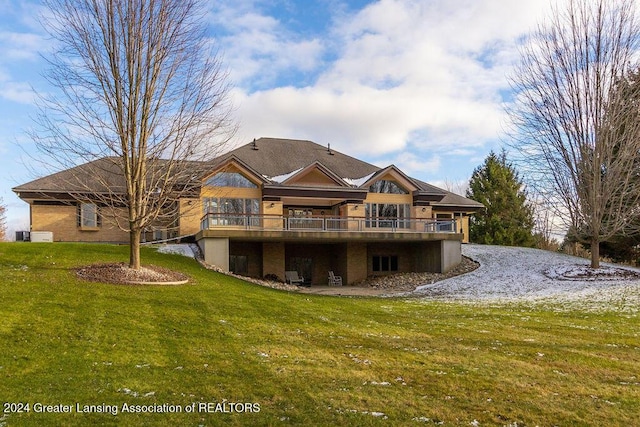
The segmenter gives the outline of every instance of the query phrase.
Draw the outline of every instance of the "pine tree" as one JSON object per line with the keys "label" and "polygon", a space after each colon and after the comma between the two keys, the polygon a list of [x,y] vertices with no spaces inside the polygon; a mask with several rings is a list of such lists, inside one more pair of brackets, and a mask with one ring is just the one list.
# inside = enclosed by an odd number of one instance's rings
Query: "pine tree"
{"label": "pine tree", "polygon": [[535,240],[533,235],[534,219],[533,209],[527,202],[527,196],[522,183],[515,169],[506,159],[506,154],[504,150],[498,155],[492,151],[485,160],[484,164],[475,169],[471,178],[467,192],[467,197],[484,204],[485,209],[477,213],[471,218],[470,229],[470,240],[475,243],[531,247],[535,245]]}

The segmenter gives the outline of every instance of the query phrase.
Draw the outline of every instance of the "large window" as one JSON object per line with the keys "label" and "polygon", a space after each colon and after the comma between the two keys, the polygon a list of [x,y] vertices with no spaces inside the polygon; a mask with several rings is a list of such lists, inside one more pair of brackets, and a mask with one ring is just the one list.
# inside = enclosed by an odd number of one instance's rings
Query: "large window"
{"label": "large window", "polygon": [[366,227],[373,228],[410,228],[410,204],[394,204],[368,203],[365,205]]}
{"label": "large window", "polygon": [[372,184],[369,189],[369,192],[374,193],[399,194],[409,194],[409,191],[402,187],[394,181],[386,180],[379,180]]}
{"label": "large window", "polygon": [[377,255],[372,257],[372,268],[373,272],[398,272],[398,256],[394,255],[384,256]]}
{"label": "large window", "polygon": [[252,182],[243,175],[239,173],[235,172],[220,172],[208,179],[205,183],[206,186],[221,187],[249,188],[257,188],[257,185]]}
{"label": "large window", "polygon": [[204,214],[208,214],[208,225],[240,225],[244,226],[253,225],[257,225],[259,218],[252,216],[260,214],[259,199],[229,198],[203,198],[203,204]]}
{"label": "large window", "polygon": [[78,206],[77,225],[81,228],[96,228],[100,227],[100,218],[97,205],[92,203],[80,203]]}

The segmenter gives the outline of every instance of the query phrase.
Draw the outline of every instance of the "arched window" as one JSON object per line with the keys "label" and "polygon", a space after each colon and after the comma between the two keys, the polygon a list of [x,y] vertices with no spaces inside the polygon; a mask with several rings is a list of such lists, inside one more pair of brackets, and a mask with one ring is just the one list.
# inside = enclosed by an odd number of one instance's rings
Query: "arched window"
{"label": "arched window", "polygon": [[409,194],[409,191],[402,187],[397,183],[393,181],[387,180],[379,180],[372,184],[369,189],[369,192],[374,193],[397,194]]}
{"label": "arched window", "polygon": [[220,172],[209,178],[205,183],[205,186],[222,187],[250,188],[257,188],[257,185],[252,182],[243,175],[237,172]]}

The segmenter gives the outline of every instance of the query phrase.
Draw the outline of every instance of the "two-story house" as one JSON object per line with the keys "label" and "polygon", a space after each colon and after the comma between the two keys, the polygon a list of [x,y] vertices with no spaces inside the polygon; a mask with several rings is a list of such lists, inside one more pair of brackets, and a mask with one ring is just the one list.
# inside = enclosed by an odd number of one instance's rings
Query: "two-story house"
{"label": "two-story house", "polygon": [[[346,283],[358,282],[368,276],[413,271],[447,271],[461,261],[461,243],[467,241],[470,214],[482,208],[481,204],[412,178],[393,165],[381,168],[309,141],[261,138],[223,155],[206,166],[208,170],[199,180],[192,195],[179,200],[174,220],[161,223],[144,238],[150,240],[192,235],[203,250],[206,261],[228,271],[255,277],[274,275],[282,279],[286,271],[297,271],[309,284],[326,284],[329,270],[341,275]],[[110,159],[103,159],[24,184],[12,189],[30,205],[31,231],[52,231],[55,241],[128,242],[128,235],[117,227],[100,205],[91,203],[90,193],[79,198],[79,189],[70,188],[65,175],[72,174],[75,180],[91,180],[96,168],[104,171]]]}

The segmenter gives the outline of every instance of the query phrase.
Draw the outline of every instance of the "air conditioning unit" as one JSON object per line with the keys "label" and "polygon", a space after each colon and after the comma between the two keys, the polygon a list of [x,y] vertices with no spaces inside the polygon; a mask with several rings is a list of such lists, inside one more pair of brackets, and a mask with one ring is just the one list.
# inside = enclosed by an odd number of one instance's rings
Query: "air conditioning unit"
{"label": "air conditioning unit", "polygon": [[17,242],[22,241],[22,242],[26,242],[30,241],[30,232],[28,231],[16,231],[16,235],[15,239]]}
{"label": "air conditioning unit", "polygon": [[31,242],[53,242],[53,232],[49,231],[31,231],[30,236]]}

